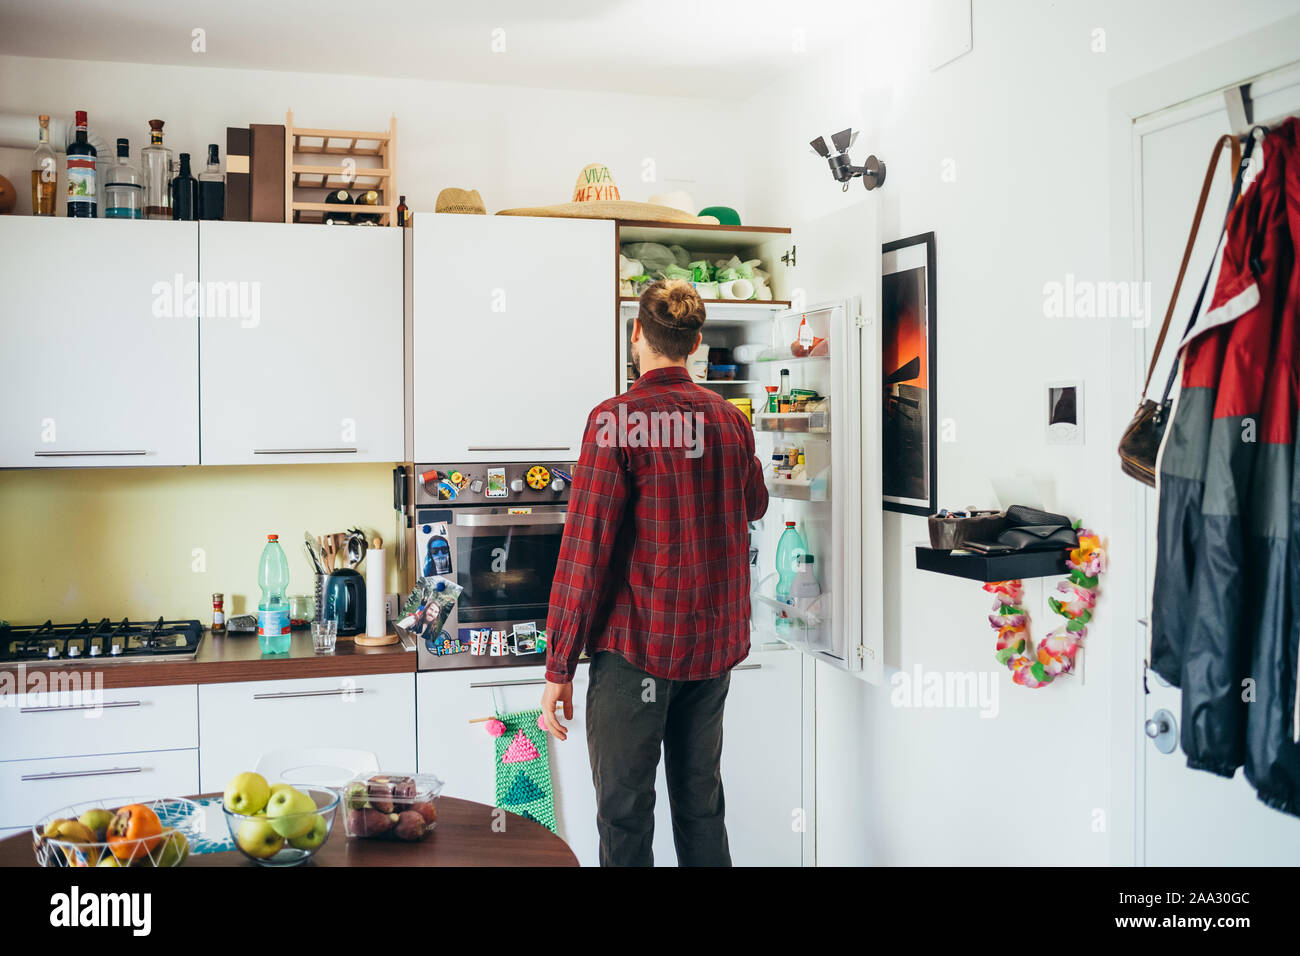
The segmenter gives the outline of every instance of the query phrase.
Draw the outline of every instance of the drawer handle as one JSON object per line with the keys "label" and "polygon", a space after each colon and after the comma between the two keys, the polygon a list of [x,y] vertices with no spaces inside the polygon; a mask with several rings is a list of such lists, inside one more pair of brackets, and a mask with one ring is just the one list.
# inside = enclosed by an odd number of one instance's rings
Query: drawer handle
{"label": "drawer handle", "polygon": [[144,768],[138,767],[131,768],[117,768],[98,770],[63,772],[53,772],[40,774],[24,775],[19,778],[21,782],[41,781],[98,776],[131,774],[142,773]]}
{"label": "drawer handle", "polygon": [[572,445],[557,445],[538,444],[534,445],[472,445],[466,446],[468,452],[492,452],[525,451],[535,452],[540,451],[568,451],[572,450]]}
{"label": "drawer handle", "polygon": [[738,665],[732,668],[733,671],[754,670],[762,668],[762,664],[758,663],[754,663],[752,664],[744,664]]}
{"label": "drawer handle", "polygon": [[121,701],[107,702],[95,705],[79,705],[32,707],[24,707],[19,709],[20,714],[85,711],[103,709],[110,709],[136,707],[142,706],[142,701],[137,700]]}
{"label": "drawer handle", "polygon": [[341,688],[340,689],[309,691],[262,693],[253,695],[254,700],[289,699],[325,696],[339,696],[365,693],[364,688],[349,689]]}
{"label": "drawer handle", "polygon": [[469,685],[471,689],[478,689],[517,686],[534,686],[543,685],[547,683],[545,679],[529,679],[525,680],[473,682]]}
{"label": "drawer handle", "polygon": [[33,453],[37,457],[72,457],[95,456],[144,456],[148,454],[148,450],[38,450]]}
{"label": "drawer handle", "polygon": [[355,454],[359,450],[355,447],[309,447],[307,448],[287,448],[253,449],[253,454],[258,455],[319,454]]}

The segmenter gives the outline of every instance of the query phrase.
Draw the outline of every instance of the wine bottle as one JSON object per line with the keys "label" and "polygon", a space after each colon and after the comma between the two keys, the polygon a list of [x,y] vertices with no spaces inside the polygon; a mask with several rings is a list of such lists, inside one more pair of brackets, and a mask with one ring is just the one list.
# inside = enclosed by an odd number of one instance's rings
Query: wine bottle
{"label": "wine bottle", "polygon": [[190,153],[181,153],[179,157],[179,171],[172,184],[173,220],[192,221],[198,219],[199,192],[198,183],[191,174]]}
{"label": "wine bottle", "polygon": [[31,173],[33,216],[55,216],[55,195],[57,176],[57,165],[54,152],[50,144],[49,115],[39,115],[38,145],[34,153]]}
{"label": "wine bottle", "polygon": [[97,214],[96,166],[97,149],[88,142],[87,112],[79,109],[76,113],[76,137],[74,142],[68,146],[66,155],[67,197],[66,215],[71,218],[94,218]]}
{"label": "wine bottle", "polygon": [[[377,206],[379,202],[379,191],[371,189],[362,192],[355,198],[355,205]],[[353,224],[360,225],[378,225],[380,216],[376,214],[354,213],[352,217]]]}
{"label": "wine bottle", "polygon": [[203,220],[222,220],[224,216],[225,194],[225,180],[220,168],[219,157],[219,148],[217,144],[209,144],[207,167],[198,177],[199,199],[199,218]]}
{"label": "wine bottle", "polygon": [[[333,191],[326,196],[325,203],[332,205],[351,205],[353,200],[350,194],[345,190],[340,189]],[[350,213],[342,212],[326,212],[323,216],[323,224],[341,223],[346,224],[350,223],[352,218]]]}
{"label": "wine bottle", "polygon": [[405,195],[399,196],[399,204],[396,210],[397,226],[404,227],[409,224],[409,211],[405,201]]}

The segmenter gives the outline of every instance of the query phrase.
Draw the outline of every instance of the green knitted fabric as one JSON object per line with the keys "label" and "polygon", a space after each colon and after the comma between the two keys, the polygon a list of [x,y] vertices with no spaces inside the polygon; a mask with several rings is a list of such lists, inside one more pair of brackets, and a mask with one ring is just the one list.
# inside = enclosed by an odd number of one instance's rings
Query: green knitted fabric
{"label": "green knitted fabric", "polygon": [[[494,741],[496,768],[496,805],[537,822],[556,832],[556,824],[549,767],[547,735],[536,725],[541,713],[540,708],[497,717],[506,726],[506,731]],[[517,762],[503,762],[503,758],[521,731],[536,750],[538,756],[534,759]]]}

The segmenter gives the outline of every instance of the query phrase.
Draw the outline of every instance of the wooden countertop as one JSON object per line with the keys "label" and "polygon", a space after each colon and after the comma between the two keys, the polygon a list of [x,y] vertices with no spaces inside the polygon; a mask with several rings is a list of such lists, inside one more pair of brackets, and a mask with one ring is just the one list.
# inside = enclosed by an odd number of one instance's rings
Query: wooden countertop
{"label": "wooden countertop", "polygon": [[[508,824],[503,828],[497,823],[498,811],[482,803],[445,796],[438,800],[438,826],[427,839],[412,844],[386,840],[348,839],[340,811],[326,845],[304,866],[503,866],[578,866],[577,859],[566,843],[541,824],[507,812]],[[37,865],[29,830],[0,841],[0,867]],[[190,856],[184,867],[258,867],[236,850]]]}
{"label": "wooden countertop", "polygon": [[[333,655],[315,655],[309,630],[293,632],[290,653],[284,656],[263,657],[256,635],[214,635],[206,629],[195,659],[181,661],[107,662],[100,664],[49,664],[38,662],[25,665],[27,674],[40,672],[84,673],[92,670],[102,675],[102,687],[109,688],[234,682],[395,673],[415,673],[417,666],[417,654],[400,643],[381,647],[368,647],[339,639]],[[0,671],[16,672],[17,664],[0,664]]]}

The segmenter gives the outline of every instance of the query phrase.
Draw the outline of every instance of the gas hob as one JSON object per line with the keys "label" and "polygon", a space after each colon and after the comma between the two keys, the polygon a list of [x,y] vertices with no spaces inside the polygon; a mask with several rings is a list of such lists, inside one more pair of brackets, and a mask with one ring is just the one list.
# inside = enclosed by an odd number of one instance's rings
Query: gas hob
{"label": "gas hob", "polygon": [[85,618],[78,624],[55,624],[48,620],[42,625],[8,626],[0,624],[0,664],[56,662],[61,664],[135,662],[158,660],[184,660],[194,658],[204,633],[200,621],[168,621],[161,617],[154,621],[134,621],[124,618],[119,621],[104,618],[95,623]]}

